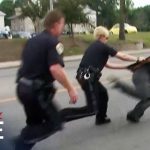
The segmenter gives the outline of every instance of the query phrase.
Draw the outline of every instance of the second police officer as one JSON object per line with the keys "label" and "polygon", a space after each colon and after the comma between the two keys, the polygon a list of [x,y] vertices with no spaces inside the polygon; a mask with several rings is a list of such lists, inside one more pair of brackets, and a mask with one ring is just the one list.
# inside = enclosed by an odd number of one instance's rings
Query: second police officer
{"label": "second police officer", "polygon": [[110,118],[107,117],[107,113],[108,101],[109,97],[108,96],[107,90],[99,80],[101,77],[103,68],[106,67],[112,69],[126,69],[126,66],[119,64],[112,63],[108,62],[109,57],[116,57],[122,60],[127,61],[131,61],[136,62],[137,60],[140,61],[144,59],[143,57],[139,57],[139,58],[125,54],[121,52],[118,52],[113,48],[107,45],[107,44],[109,37],[109,32],[106,27],[100,26],[96,28],[94,32],[94,36],[96,40],[87,48],[79,66],[79,68],[77,72],[77,79],[79,82],[84,92],[86,97],[86,101],[87,105],[84,107],[77,110],[71,111],[74,115],[79,113],[80,112],[85,115],[80,115],[81,117],[96,114],[96,120],[94,124],[99,125],[111,122]]}

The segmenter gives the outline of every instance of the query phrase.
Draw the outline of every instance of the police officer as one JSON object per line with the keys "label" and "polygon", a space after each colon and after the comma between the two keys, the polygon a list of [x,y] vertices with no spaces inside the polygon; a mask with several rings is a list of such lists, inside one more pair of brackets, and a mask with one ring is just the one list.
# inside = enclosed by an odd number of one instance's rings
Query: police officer
{"label": "police officer", "polygon": [[56,80],[60,83],[67,89],[70,99],[72,103],[76,103],[77,99],[77,93],[75,89],[69,80],[66,73],[64,69],[63,70],[64,64],[61,55],[63,51],[63,45],[59,42],[58,38],[61,34],[64,28],[65,21],[64,16],[60,11],[54,10],[47,15],[44,22],[45,30],[41,33],[27,42],[23,50],[22,59],[22,64],[18,72],[17,83],[17,93],[18,97],[24,108],[27,119],[26,122],[26,127],[22,130],[20,136],[16,141],[15,150],[27,150],[32,148],[35,144],[37,142],[41,140],[62,129],[62,120],[56,105],[52,101],[56,91],[52,83]]}
{"label": "police officer", "polygon": [[99,80],[102,74],[101,73],[104,67],[106,66],[107,68],[116,69],[126,69],[126,66],[107,62],[110,56],[114,57],[114,56],[122,60],[129,61],[134,61],[141,60],[145,59],[141,57],[139,58],[125,54],[121,52],[117,52],[114,48],[111,47],[106,44],[109,38],[109,32],[105,27],[101,26],[97,27],[94,32],[94,36],[96,39],[87,49],[82,59],[77,72],[77,79],[79,82],[84,92],[86,97],[86,101],[87,105],[85,107],[79,108],[69,108],[61,112],[65,114],[69,113],[73,115],[71,117],[67,116],[66,119],[64,114],[65,119],[69,121],[71,120],[80,118],[96,114],[96,125],[100,125],[103,124],[108,123],[111,121],[107,116],[108,95],[106,89]]}

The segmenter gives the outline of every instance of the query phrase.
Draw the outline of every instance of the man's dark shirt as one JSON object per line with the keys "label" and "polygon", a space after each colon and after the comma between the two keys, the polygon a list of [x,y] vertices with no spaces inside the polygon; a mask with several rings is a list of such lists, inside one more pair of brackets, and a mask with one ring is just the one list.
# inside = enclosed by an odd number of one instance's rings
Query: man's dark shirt
{"label": "man's dark shirt", "polygon": [[59,43],[58,39],[50,34],[46,31],[43,31],[43,32],[28,41],[25,46],[23,51],[22,58],[22,64],[18,73],[18,79],[22,77],[25,77],[29,79],[36,79],[38,78],[50,81],[54,81],[54,80],[49,70],[49,67],[55,64],[59,64],[64,67],[64,64],[62,58],[58,53],[56,49],[56,45]]}
{"label": "man's dark shirt", "polygon": [[94,43],[89,46],[84,55],[80,64],[81,69],[82,68],[91,66],[96,68],[100,68],[99,69],[101,72],[102,70],[106,64],[108,60],[109,56],[113,56],[112,57],[116,55],[117,53],[117,51],[105,44],[99,41],[95,41]]}

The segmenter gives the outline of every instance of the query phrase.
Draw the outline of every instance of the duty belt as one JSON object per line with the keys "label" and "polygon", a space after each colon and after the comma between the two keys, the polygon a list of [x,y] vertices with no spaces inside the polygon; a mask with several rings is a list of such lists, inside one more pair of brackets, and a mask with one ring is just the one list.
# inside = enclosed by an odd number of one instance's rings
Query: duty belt
{"label": "duty belt", "polygon": [[53,86],[53,84],[51,83],[47,83],[43,80],[39,79],[35,79],[31,80],[33,79],[28,79],[24,77],[22,77],[19,81],[18,83],[20,83],[24,84],[28,86],[32,86],[35,90],[38,90],[44,87],[45,88],[49,88]]}
{"label": "duty belt", "polygon": [[78,69],[76,78],[79,80],[88,80],[92,81],[99,80],[100,76],[101,78],[101,73],[99,68],[95,68],[95,67],[90,66],[88,67],[83,68],[81,67]]}

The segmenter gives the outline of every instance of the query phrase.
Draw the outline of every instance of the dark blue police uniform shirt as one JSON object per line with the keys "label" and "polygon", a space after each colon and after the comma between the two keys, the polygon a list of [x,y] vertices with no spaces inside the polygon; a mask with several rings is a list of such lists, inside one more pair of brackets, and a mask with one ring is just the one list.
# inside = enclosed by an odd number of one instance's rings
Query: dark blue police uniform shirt
{"label": "dark blue police uniform shirt", "polygon": [[64,63],[61,56],[58,53],[56,49],[56,46],[59,42],[57,38],[51,35],[45,30],[46,31],[44,31],[35,37],[29,40],[28,41],[25,46],[23,50],[22,57],[22,64],[18,73],[18,78],[25,77],[29,79],[33,79],[40,78],[45,79],[50,81],[54,81],[54,80],[49,70],[49,67],[55,64],[59,64],[63,67],[64,67]]}
{"label": "dark blue police uniform shirt", "polygon": [[106,64],[108,60],[109,56],[113,56],[112,57],[116,55],[117,53],[117,51],[111,47],[110,47],[107,45],[99,41],[96,41],[90,45],[85,52],[85,53],[81,61],[80,66],[82,68],[91,66],[97,68],[99,68],[101,72],[102,70]]}

